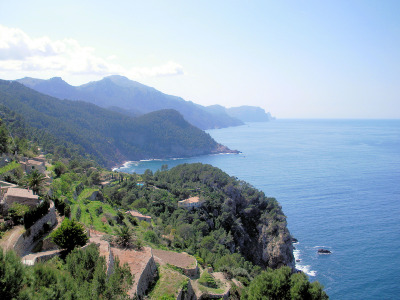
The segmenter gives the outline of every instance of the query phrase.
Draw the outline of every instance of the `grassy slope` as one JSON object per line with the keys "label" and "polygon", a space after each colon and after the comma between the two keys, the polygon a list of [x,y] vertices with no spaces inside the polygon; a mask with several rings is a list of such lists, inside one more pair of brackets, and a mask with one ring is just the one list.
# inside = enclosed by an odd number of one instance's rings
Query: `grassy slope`
{"label": "grassy slope", "polygon": [[176,298],[181,289],[187,284],[189,280],[188,278],[172,268],[166,265],[161,265],[159,268],[159,278],[156,284],[153,289],[149,295],[151,299],[164,299],[164,297],[172,298]]}

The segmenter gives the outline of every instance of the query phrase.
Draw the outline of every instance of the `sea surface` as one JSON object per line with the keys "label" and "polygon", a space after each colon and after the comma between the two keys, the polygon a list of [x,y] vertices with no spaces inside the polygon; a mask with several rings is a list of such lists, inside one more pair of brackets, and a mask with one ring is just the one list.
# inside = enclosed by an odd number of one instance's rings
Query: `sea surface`
{"label": "sea surface", "polygon": [[[246,181],[280,202],[287,217],[290,233],[300,241],[296,244],[295,257],[302,260],[295,265],[309,275],[310,280],[322,283],[331,299],[400,299],[400,120],[277,120],[265,123],[249,123],[243,126],[207,131],[215,140],[233,149],[241,150],[241,154],[203,156],[185,159],[134,162],[126,164],[120,171],[142,173],[147,169],[155,171],[166,163],[170,168],[181,163],[199,162],[211,164],[238,178]],[[326,248],[333,252],[329,255],[317,255],[317,248]]]}

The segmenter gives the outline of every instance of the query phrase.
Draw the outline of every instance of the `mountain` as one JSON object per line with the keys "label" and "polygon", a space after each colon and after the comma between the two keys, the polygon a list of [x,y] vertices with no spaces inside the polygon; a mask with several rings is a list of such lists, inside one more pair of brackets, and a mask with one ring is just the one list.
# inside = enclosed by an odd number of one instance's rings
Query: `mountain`
{"label": "mountain", "polygon": [[215,153],[234,152],[219,144],[203,131],[188,123],[179,112],[171,109],[157,111],[134,118],[99,107],[93,104],[81,101],[62,100],[39,93],[17,82],[0,80],[0,103],[12,111],[16,112],[23,117],[27,125],[44,131],[57,138],[81,147],[89,154],[97,157],[100,163],[111,166],[126,160],[136,160],[154,158],[184,157]]}
{"label": "mountain", "polygon": [[241,107],[237,107],[227,108],[227,113],[232,117],[237,118],[243,121],[244,122],[266,122],[274,119],[269,112],[267,113],[266,114],[265,110],[259,107],[251,106],[239,106]]}
{"label": "mountain", "polygon": [[206,106],[206,109],[210,112],[216,114],[220,114],[224,113],[234,118],[239,119],[244,122],[266,122],[274,119],[269,112],[267,114],[264,109],[254,106],[244,106],[228,108],[218,105]]}
{"label": "mountain", "polygon": [[150,112],[162,109],[174,109],[181,113],[188,122],[197,127],[203,129],[221,128],[225,127],[243,125],[242,121],[236,118],[230,116],[225,112],[215,113],[202,106],[175,96],[165,94],[153,88],[131,80],[122,76],[115,75],[106,77],[101,80],[92,82],[79,86],[72,86],[58,77],[45,80],[30,78],[24,78],[16,81],[39,92],[45,94],[61,99],[76,100],[80,100],[92,103],[105,108],[114,107],[114,109],[132,116],[132,112],[136,115]]}

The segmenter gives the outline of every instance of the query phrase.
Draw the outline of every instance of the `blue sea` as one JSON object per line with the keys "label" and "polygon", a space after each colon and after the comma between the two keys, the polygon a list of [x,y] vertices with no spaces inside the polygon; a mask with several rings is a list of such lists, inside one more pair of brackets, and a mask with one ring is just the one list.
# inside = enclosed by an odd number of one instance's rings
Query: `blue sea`
{"label": "blue sea", "polygon": [[[171,167],[181,163],[201,162],[211,164],[238,178],[246,181],[280,202],[287,217],[289,230],[300,242],[296,244],[295,257],[301,261],[295,265],[309,275],[310,280],[322,283],[331,299],[400,299],[400,120],[277,120],[265,123],[249,123],[243,126],[207,131],[215,140],[233,149],[241,150],[242,154],[214,155],[172,160],[133,162],[125,165],[120,171],[142,173],[147,169],[155,171],[165,164]],[[317,255],[317,248],[325,248],[331,251],[330,255]]]}

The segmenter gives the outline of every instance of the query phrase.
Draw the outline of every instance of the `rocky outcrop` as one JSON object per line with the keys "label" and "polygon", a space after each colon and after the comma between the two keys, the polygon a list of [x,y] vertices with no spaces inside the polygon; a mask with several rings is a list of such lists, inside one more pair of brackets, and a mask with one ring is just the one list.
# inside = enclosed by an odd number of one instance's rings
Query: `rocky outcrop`
{"label": "rocky outcrop", "polygon": [[74,200],[78,199],[77,198],[84,189],[84,187],[83,183],[79,183],[81,184],[77,185],[74,191],[73,196]]}
{"label": "rocky outcrop", "polygon": [[272,268],[278,268],[282,266],[288,266],[294,269],[295,265],[293,250],[292,238],[286,226],[286,221],[279,222],[270,222],[270,224],[266,225],[259,226],[259,237],[257,247],[257,254],[260,259],[259,264]]}
{"label": "rocky outcrop", "polygon": [[333,253],[329,250],[325,249],[318,249],[318,254],[330,254]]}
{"label": "rocky outcrop", "polygon": [[89,200],[94,201],[99,201],[103,202],[104,200],[103,194],[99,191],[94,191],[89,198]]}

